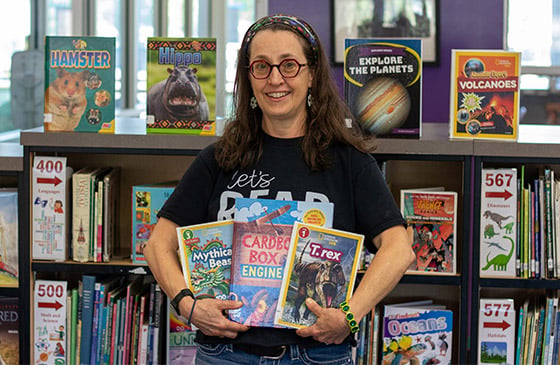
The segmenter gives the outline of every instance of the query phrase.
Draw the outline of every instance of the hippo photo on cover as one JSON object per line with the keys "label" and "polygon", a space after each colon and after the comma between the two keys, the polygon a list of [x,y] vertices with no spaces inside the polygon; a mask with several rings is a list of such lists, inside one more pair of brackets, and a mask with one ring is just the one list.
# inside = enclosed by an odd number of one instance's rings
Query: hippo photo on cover
{"label": "hippo photo on cover", "polygon": [[196,38],[148,38],[147,89],[147,133],[215,134],[216,61],[216,39]]}

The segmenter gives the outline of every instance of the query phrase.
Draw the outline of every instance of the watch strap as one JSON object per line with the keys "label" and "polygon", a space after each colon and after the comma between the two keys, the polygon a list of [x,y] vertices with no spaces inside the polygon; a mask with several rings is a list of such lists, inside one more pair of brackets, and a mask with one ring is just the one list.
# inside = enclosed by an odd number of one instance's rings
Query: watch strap
{"label": "watch strap", "polygon": [[194,299],[194,295],[190,289],[186,288],[184,289],[183,289],[172,299],[170,303],[177,313],[178,314],[180,315],[179,304],[182,299],[188,296]]}

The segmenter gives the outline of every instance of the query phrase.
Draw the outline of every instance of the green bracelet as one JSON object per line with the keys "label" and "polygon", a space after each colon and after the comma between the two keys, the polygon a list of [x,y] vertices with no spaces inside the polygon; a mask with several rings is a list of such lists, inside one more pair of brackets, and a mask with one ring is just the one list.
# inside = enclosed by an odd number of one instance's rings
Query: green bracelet
{"label": "green bracelet", "polygon": [[350,328],[350,332],[353,334],[357,332],[358,332],[359,328],[358,324],[353,313],[350,311],[350,307],[346,301],[345,301],[340,304],[340,307],[344,314],[347,321],[348,325]]}

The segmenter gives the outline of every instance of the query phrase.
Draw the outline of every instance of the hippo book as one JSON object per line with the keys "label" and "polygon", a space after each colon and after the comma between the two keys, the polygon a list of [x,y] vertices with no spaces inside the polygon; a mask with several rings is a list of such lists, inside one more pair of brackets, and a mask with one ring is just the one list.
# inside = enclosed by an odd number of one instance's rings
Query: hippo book
{"label": "hippo book", "polygon": [[237,198],[235,202],[234,213],[234,234],[232,254],[230,293],[230,299],[241,300],[245,305],[238,310],[229,311],[230,317],[234,321],[252,326],[267,327],[275,327],[274,321],[282,280],[285,275],[284,269],[290,243],[293,225],[296,221],[328,227],[332,227],[334,207],[332,203],[324,202],[311,202],[265,199]]}
{"label": "hippo book", "polygon": [[149,37],[147,45],[147,134],[181,134],[216,135],[215,115],[216,105],[216,38],[183,38]]}
{"label": "hippo book", "polygon": [[383,320],[383,339],[382,364],[436,364],[445,365],[451,364],[453,352],[452,348],[453,312],[440,305],[431,303],[429,299],[428,301],[424,301],[394,304],[385,306]]}
{"label": "hippo book", "polygon": [[408,273],[415,272],[426,274],[434,273],[441,274],[456,274],[456,248],[457,226],[457,193],[455,192],[409,189],[401,191],[401,211],[409,226],[413,228],[413,249],[416,255],[416,260],[409,269]]}
{"label": "hippo book", "polygon": [[505,141],[516,141],[518,137],[520,91],[521,53],[517,52],[498,50],[457,50],[453,49],[452,54],[450,100],[450,138],[483,139],[493,139]]}
{"label": "hippo book", "polygon": [[344,68],[344,94],[346,102],[359,122],[366,131],[380,137],[417,139],[421,137],[422,53],[422,39],[391,39],[362,39],[345,39]]}
{"label": "hippo book", "polygon": [[227,300],[229,292],[231,259],[232,253],[233,227],[233,220],[224,220],[208,223],[181,227],[177,227],[177,232],[182,268],[186,283],[197,298],[210,297]]}
{"label": "hippo book", "polygon": [[351,296],[353,291],[363,245],[364,235],[298,222],[294,222],[290,246],[287,256],[275,319],[276,324],[289,327],[300,328],[312,325],[316,320],[316,316],[308,310],[304,302],[307,297],[313,298],[322,308],[338,308],[342,302],[347,301]]}
{"label": "hippo book", "polygon": [[44,131],[49,132],[75,132],[114,133],[115,125],[115,75],[116,65],[114,37],[76,36],[45,36],[45,91],[44,114]]}

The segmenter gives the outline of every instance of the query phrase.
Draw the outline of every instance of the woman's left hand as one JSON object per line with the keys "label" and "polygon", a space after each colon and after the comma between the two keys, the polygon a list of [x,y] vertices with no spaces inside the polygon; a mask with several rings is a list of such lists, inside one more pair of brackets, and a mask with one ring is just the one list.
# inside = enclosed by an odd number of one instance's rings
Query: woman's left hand
{"label": "woman's left hand", "polygon": [[344,314],[340,308],[322,308],[317,302],[310,298],[307,298],[305,302],[307,306],[317,317],[316,322],[311,326],[297,330],[296,333],[302,337],[312,337],[317,341],[327,344],[339,344],[343,342],[350,333],[350,329],[348,325]]}

